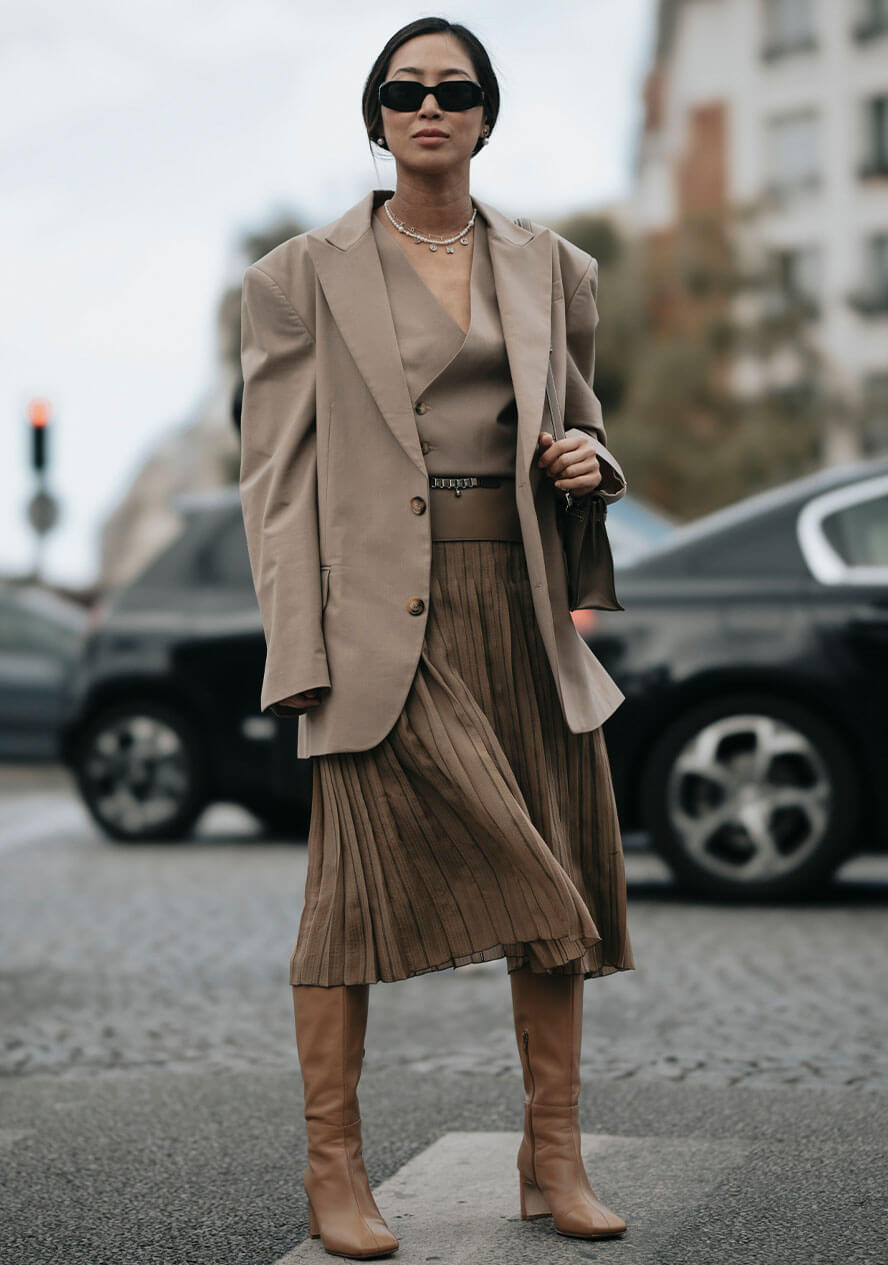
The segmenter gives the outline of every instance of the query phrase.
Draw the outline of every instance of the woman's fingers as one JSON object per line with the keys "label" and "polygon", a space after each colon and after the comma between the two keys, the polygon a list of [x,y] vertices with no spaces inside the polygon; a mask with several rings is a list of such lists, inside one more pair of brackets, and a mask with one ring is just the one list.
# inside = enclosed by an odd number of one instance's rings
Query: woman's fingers
{"label": "woman's fingers", "polygon": [[582,432],[575,430],[566,434],[562,440],[554,441],[548,432],[541,432],[540,441],[543,451],[538,460],[538,465],[550,473],[556,474],[564,470],[569,463],[595,456],[595,452],[587,436]]}
{"label": "woman's fingers", "polygon": [[570,488],[577,480],[582,480],[588,489],[598,486],[603,478],[597,458],[594,456],[590,459],[585,459],[571,464],[562,471],[553,475],[556,485],[560,487],[566,486]]}
{"label": "woman's fingers", "polygon": [[559,488],[577,492],[593,491],[601,482],[603,478],[597,455],[586,434],[575,431],[565,435],[564,440],[554,441],[548,431],[540,434],[540,445],[544,450],[537,463]]}
{"label": "woman's fingers", "polygon": [[281,701],[282,705],[296,710],[307,711],[319,705],[321,701],[320,692],[319,688],[311,690],[289,696]]}

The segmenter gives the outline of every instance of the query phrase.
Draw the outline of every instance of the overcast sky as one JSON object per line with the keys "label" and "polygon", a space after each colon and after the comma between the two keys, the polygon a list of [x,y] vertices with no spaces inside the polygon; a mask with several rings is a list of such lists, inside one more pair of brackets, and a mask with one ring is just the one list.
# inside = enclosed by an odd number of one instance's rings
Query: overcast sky
{"label": "overcast sky", "polygon": [[34,556],[24,508],[32,491],[24,408],[31,396],[46,395],[55,407],[50,485],[62,502],[63,518],[45,547],[45,574],[49,580],[77,584],[93,580],[98,564],[98,530],[159,438],[194,414],[213,389],[215,370],[214,312],[222,289],[243,274],[238,241],[279,211],[290,210],[310,228],[338,216],[373,187],[394,187],[393,161],[371,160],[361,121],[360,96],[371,63],[389,36],[406,22],[433,12],[473,28],[490,52],[502,93],[501,115],[489,147],[472,162],[472,193],[510,213],[541,219],[620,200],[628,192],[642,81],[650,52],[654,0],[474,0],[471,5],[420,8],[412,3],[280,0],[131,0],[10,0],[0,8],[0,418],[0,574],[21,572]]}

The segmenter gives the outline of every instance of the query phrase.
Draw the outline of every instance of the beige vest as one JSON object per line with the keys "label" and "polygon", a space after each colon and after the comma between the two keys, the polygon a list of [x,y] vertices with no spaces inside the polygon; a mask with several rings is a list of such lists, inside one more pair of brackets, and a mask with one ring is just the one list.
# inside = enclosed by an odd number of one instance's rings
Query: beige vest
{"label": "beige vest", "polygon": [[[514,477],[516,459],[517,407],[502,329],[484,221],[480,215],[475,218],[471,284],[471,324],[465,334],[420,276],[400,245],[374,215],[372,221],[405,375],[416,414],[417,427],[429,475],[475,474]],[[428,249],[410,241],[408,250]],[[455,250],[466,249],[456,242]]]}

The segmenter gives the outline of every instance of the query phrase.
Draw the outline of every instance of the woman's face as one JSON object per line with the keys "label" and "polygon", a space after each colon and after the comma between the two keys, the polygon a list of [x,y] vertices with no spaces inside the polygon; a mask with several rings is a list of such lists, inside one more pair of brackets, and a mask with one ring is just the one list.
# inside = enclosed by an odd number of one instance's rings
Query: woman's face
{"label": "woman's face", "polygon": [[[443,112],[432,92],[427,94],[416,112],[400,112],[382,106],[381,110],[385,140],[398,165],[423,173],[441,172],[468,162],[478,140],[483,122],[483,104],[464,111]],[[405,42],[393,54],[385,75],[385,80],[411,80],[428,85],[461,78],[477,82],[477,77],[467,50],[452,34],[445,32],[421,35]],[[428,127],[445,133],[444,138],[434,141],[419,139],[416,134]]]}

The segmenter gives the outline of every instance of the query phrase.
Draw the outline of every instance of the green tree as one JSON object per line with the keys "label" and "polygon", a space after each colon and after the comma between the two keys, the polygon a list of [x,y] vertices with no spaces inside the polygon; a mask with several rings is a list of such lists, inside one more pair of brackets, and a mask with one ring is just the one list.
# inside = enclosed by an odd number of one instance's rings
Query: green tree
{"label": "green tree", "polygon": [[824,367],[811,333],[811,307],[790,294],[775,260],[756,246],[755,208],[724,215],[688,217],[667,234],[632,239],[602,217],[573,217],[558,224],[558,231],[599,258],[599,326],[596,357],[596,388],[602,403],[609,438],[625,469],[632,491],[680,518],[692,518],[759,490],[817,468],[821,462],[822,439],[831,404],[825,385]]}

